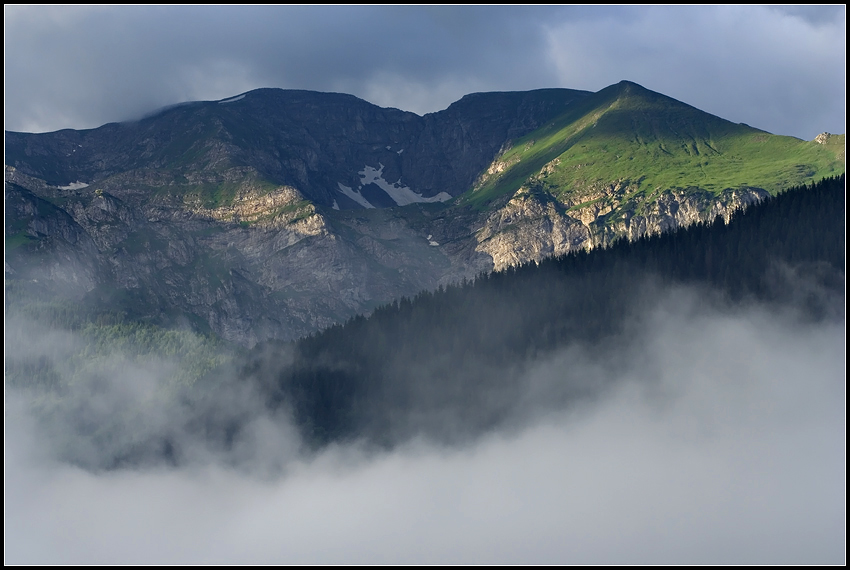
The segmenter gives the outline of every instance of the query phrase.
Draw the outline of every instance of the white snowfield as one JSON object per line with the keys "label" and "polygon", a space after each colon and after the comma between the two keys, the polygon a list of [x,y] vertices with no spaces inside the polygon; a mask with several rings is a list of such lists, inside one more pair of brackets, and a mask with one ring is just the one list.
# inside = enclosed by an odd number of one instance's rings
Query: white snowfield
{"label": "white snowfield", "polygon": [[240,100],[244,98],[246,94],[243,94],[232,98],[219,101],[220,104],[223,104],[235,102]]}
{"label": "white snowfield", "polygon": [[414,203],[423,203],[444,202],[453,198],[448,193],[442,192],[432,197],[425,197],[409,188],[401,184],[401,178],[396,182],[391,184],[384,179],[382,174],[384,167],[380,162],[378,170],[367,165],[359,173],[361,180],[361,188],[366,185],[373,183],[383,190],[395,201],[397,205],[402,206]]}
{"label": "white snowfield", "polygon": [[362,196],[359,192],[355,191],[351,188],[346,186],[341,183],[338,183],[339,188],[342,193],[356,202],[365,208],[373,210],[374,206],[370,204],[366,198]]}
{"label": "white snowfield", "polygon": [[89,184],[83,182],[77,181],[73,182],[66,186],[59,186],[58,188],[62,190],[76,190],[84,188],[89,186]]}

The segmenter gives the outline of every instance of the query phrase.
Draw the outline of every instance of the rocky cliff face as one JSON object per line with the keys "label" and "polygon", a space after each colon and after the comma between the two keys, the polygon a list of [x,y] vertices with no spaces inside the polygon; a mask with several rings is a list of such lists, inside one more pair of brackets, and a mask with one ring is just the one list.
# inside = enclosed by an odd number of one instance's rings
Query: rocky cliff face
{"label": "rocky cliff face", "polygon": [[157,199],[141,206],[99,189],[55,187],[6,167],[6,278],[27,287],[42,287],[48,297],[126,312],[133,317],[200,324],[226,339],[247,346],[269,338],[293,338],[340,321],[396,297],[407,295],[470,275],[470,268],[460,260],[454,261],[427,235],[433,212],[415,205],[402,209],[337,211],[309,203],[297,189],[283,186],[269,191],[242,189],[231,204],[212,208],[199,203],[174,205]]}
{"label": "rocky cliff face", "polygon": [[[4,197],[6,249],[5,273],[7,278],[22,280],[34,285],[56,283],[75,295],[82,295],[96,287],[101,269],[97,246],[91,237],[68,213],[17,184],[7,183]],[[15,255],[23,253],[25,248],[27,255]]]}
{"label": "rocky cliff face", "polygon": [[[483,226],[476,234],[476,251],[484,252],[492,258],[494,270],[500,270],[510,266],[582,249],[588,250],[609,245],[612,241],[624,237],[633,240],[645,236],[670,231],[699,222],[708,222],[721,215],[727,222],[733,212],[757,202],[768,196],[766,190],[755,188],[729,189],[717,195],[695,189],[676,189],[666,191],[651,199],[643,195],[627,195],[627,188],[619,184],[612,184],[602,190],[590,189],[583,197],[562,203],[549,193],[521,188],[502,206],[488,216]],[[577,200],[584,201],[579,205],[572,205]]]}
{"label": "rocky cliff face", "polygon": [[592,247],[591,234],[588,227],[575,217],[568,214],[565,207],[548,194],[532,192],[523,187],[514,194],[506,204],[488,216],[482,228],[476,233],[477,251],[484,252],[492,258],[495,271],[514,265],[539,260],[548,256],[563,254],[578,249],[588,249]]}

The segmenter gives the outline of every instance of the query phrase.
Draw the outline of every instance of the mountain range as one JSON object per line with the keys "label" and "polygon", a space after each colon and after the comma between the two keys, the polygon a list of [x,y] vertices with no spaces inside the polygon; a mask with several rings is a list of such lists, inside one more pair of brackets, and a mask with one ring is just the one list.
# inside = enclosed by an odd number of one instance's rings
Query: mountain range
{"label": "mountain range", "polygon": [[5,236],[7,300],[37,311],[73,313],[82,320],[119,316],[167,327],[184,324],[248,348],[267,339],[293,339],[370,310],[390,300],[553,255],[608,246],[620,237],[634,239],[732,213],[789,187],[844,172],[844,135],[821,134],[812,142],[776,135],[716,117],[625,80],[595,93],[565,89],[469,94],[443,111],[423,116],[376,106],[349,95],[260,88],[222,101],[187,103],[163,109],[139,121],[39,134],[6,132]]}

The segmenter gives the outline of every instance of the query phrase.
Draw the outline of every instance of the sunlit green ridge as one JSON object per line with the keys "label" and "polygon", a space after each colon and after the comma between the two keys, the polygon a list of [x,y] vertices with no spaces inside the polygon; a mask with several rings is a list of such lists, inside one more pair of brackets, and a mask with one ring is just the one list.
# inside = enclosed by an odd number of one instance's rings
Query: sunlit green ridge
{"label": "sunlit green ridge", "polygon": [[832,135],[826,144],[775,135],[741,124],[733,123],[632,83],[624,81],[591,95],[545,126],[519,139],[500,156],[476,188],[461,198],[461,203],[482,207],[497,197],[514,192],[523,186],[538,187],[566,200],[575,192],[595,186],[621,183],[629,187],[629,193],[653,194],[667,189],[697,187],[714,192],[744,186],[763,188],[773,194],[793,185],[844,172],[844,135]]}

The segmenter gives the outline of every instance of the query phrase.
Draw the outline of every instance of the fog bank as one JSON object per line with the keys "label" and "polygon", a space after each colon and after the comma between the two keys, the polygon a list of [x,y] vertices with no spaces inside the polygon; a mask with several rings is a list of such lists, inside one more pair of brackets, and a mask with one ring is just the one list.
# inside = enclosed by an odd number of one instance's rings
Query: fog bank
{"label": "fog bank", "polygon": [[[282,418],[264,418],[258,407],[254,441],[245,461],[199,460],[175,469],[159,465],[90,472],[62,462],[54,444],[14,394],[6,399],[5,563],[477,563],[545,563],[842,564],[845,560],[845,322],[808,323],[792,315],[774,314],[761,309],[712,310],[701,305],[698,297],[670,294],[663,305],[632,325],[616,350],[632,362],[600,397],[562,411],[546,408],[530,423],[492,432],[467,445],[445,447],[417,439],[392,452],[374,452],[356,444],[332,446],[315,455],[301,454],[296,434]],[[571,348],[533,364],[527,371],[527,386],[554,386],[563,374],[604,369],[604,363],[582,361]],[[276,472],[264,467],[275,453],[281,454]]]}

